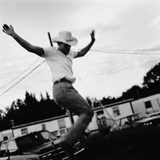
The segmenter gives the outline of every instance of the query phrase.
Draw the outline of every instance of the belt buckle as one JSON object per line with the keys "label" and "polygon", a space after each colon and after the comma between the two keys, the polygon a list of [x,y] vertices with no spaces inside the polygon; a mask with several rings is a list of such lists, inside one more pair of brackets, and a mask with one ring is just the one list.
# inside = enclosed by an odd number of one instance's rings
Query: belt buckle
{"label": "belt buckle", "polygon": [[54,83],[55,86],[57,84],[60,83],[60,80],[56,80]]}

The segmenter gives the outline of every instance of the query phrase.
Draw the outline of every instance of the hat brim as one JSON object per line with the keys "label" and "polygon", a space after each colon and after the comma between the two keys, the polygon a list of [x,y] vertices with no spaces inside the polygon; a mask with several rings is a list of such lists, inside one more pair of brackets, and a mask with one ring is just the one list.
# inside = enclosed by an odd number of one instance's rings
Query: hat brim
{"label": "hat brim", "polygon": [[60,37],[54,37],[53,39],[52,37],[52,42],[57,43],[57,42],[61,42],[71,46],[73,46],[77,45],[78,41],[75,37],[72,37],[72,40],[68,41],[67,41],[64,39]]}

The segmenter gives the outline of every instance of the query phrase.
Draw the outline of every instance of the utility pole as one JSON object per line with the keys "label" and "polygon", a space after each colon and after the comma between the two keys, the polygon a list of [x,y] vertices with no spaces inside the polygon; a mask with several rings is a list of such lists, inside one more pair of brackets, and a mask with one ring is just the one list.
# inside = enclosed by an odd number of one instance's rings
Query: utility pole
{"label": "utility pole", "polygon": [[74,120],[73,115],[69,110],[67,110],[71,123],[72,126],[74,124]]}

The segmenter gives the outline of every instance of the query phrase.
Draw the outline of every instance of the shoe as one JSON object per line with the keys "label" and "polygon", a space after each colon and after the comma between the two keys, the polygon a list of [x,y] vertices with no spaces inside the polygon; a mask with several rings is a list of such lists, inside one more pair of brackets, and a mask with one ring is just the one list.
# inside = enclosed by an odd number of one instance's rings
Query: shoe
{"label": "shoe", "polygon": [[57,145],[58,144],[66,153],[70,160],[79,160],[75,157],[73,147],[68,141],[63,138],[61,138],[57,140],[55,144]]}
{"label": "shoe", "polygon": [[87,139],[87,136],[83,135],[79,140],[81,144],[82,147],[85,147]]}
{"label": "shoe", "polygon": [[86,130],[79,140],[83,148],[84,146],[85,148],[86,142],[90,134],[90,132],[86,132]]}

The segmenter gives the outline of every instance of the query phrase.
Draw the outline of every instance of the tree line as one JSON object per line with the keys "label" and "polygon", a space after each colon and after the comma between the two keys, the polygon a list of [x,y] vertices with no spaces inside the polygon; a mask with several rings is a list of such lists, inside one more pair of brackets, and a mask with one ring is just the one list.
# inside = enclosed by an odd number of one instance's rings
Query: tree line
{"label": "tree line", "polygon": [[[6,107],[4,111],[0,109],[0,130],[2,130],[7,129],[11,127],[11,125],[19,125],[36,121],[54,117],[67,114],[66,110],[60,107],[55,103],[53,99],[52,100],[47,92],[45,98],[41,93],[40,100],[37,100],[34,94],[32,93],[28,93],[28,91],[26,91],[25,98],[24,100],[18,99],[12,102],[11,106]],[[144,75],[142,86],[135,85],[133,86],[129,89],[122,93],[122,95],[118,97],[103,97],[102,99],[98,99],[91,97],[86,97],[86,99],[91,106],[93,107],[97,107],[101,105],[105,105],[132,98],[135,100],[141,98],[159,93],[160,93],[160,63],[158,63],[146,73],[145,77]]]}

